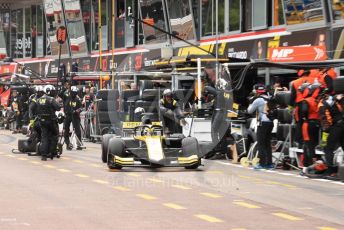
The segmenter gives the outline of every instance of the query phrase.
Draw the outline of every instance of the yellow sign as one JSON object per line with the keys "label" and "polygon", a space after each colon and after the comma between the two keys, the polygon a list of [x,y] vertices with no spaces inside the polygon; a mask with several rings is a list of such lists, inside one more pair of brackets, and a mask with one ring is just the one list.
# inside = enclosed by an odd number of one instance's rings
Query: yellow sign
{"label": "yellow sign", "polygon": [[[122,128],[125,129],[133,129],[138,126],[142,125],[142,123],[140,122],[123,122],[122,124]],[[161,125],[161,123],[159,122],[152,122],[152,125]]]}

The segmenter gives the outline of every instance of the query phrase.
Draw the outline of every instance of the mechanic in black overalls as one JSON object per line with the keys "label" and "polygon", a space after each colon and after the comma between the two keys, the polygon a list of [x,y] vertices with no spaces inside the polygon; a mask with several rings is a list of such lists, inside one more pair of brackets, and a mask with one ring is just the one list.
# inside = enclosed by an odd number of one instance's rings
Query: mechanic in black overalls
{"label": "mechanic in black overalls", "polygon": [[29,99],[29,107],[28,111],[29,115],[29,121],[30,121],[29,125],[31,132],[31,134],[28,141],[30,142],[35,140],[33,139],[37,139],[37,142],[41,142],[41,128],[38,120],[37,119],[38,111],[38,107],[37,100],[43,96],[44,94],[44,90],[42,86],[37,86],[35,90],[36,92],[35,94],[31,95],[31,97]]}
{"label": "mechanic in black overalls", "polygon": [[206,93],[208,93],[214,96],[214,110],[212,115],[211,128],[211,132],[212,142],[217,145],[222,142],[227,135],[226,135],[229,130],[229,124],[230,123],[226,122],[227,114],[231,108],[233,104],[233,99],[231,95],[231,90],[230,79],[226,77],[228,75],[223,71],[220,76],[218,81],[215,87],[208,84],[205,88]]}
{"label": "mechanic in black overalls", "polygon": [[70,142],[69,138],[70,132],[70,126],[71,122],[73,124],[73,128],[77,137],[80,141],[77,141],[77,150],[81,150],[81,139],[80,116],[82,105],[80,98],[78,96],[78,89],[76,86],[72,86],[70,92],[70,94],[69,98],[68,96],[64,105],[65,118],[64,125],[64,136],[65,142],[67,146],[67,150],[71,150],[73,147]]}
{"label": "mechanic in black overalls", "polygon": [[179,120],[181,124],[185,126],[186,122],[179,106],[177,102],[172,97],[172,91],[169,89],[165,89],[163,93],[163,97],[160,101],[160,111],[165,129],[165,133],[167,134],[176,133],[180,133],[182,132],[181,127],[178,123]]}
{"label": "mechanic in black overalls", "polygon": [[53,158],[54,155],[56,155],[58,135],[58,130],[56,117],[55,112],[60,110],[60,106],[55,99],[47,95],[44,95],[37,100],[38,110],[37,115],[38,115],[42,133],[40,150],[42,157],[42,161],[46,161],[48,157]]}

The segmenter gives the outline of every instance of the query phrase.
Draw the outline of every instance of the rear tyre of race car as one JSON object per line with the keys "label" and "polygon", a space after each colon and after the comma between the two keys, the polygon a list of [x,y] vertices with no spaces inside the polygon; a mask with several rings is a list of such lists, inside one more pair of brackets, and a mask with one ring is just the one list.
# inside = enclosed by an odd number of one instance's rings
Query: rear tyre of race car
{"label": "rear tyre of race car", "polygon": [[106,134],[104,135],[103,136],[103,137],[101,145],[102,151],[102,156],[101,154],[102,161],[103,163],[107,163],[108,157],[107,159],[108,153],[108,148],[110,139],[116,135],[112,134]]}
{"label": "rear tyre of race car", "polygon": [[[193,137],[187,137],[182,140],[182,151],[183,157],[189,157],[193,155],[195,155],[199,156],[199,147],[197,139]],[[201,164],[201,159],[198,159],[198,161],[192,165],[186,166],[185,165],[185,169],[197,169]]]}
{"label": "rear tyre of race car", "polygon": [[125,155],[125,151],[124,153],[125,148],[125,144],[123,140],[119,138],[111,138],[108,144],[108,155],[107,164],[109,169],[121,169],[122,167],[122,165],[116,164],[114,160],[115,156],[124,157]]}

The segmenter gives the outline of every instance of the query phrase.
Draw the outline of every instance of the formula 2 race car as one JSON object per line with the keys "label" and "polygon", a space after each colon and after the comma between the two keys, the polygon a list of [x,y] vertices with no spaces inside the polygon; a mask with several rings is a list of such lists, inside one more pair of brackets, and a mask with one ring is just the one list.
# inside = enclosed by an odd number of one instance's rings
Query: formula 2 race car
{"label": "formula 2 race car", "polygon": [[163,132],[163,127],[159,125],[138,125],[133,130],[133,135],[128,137],[119,137],[112,134],[107,134],[103,136],[102,147],[102,161],[107,164],[109,169],[121,169],[122,167],[145,166],[156,168],[163,167],[184,167],[187,169],[196,169],[201,165],[201,161],[199,147],[197,139],[193,137],[186,137],[181,134],[174,134],[166,137]]}

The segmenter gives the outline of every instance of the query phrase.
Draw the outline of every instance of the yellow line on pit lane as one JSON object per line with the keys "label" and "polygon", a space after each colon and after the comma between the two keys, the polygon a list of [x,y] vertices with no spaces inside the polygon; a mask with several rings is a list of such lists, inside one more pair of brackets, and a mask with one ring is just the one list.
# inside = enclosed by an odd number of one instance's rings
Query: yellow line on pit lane
{"label": "yellow line on pit lane", "polygon": [[72,171],[71,170],[65,169],[56,169],[59,171],[64,173],[68,173]]}
{"label": "yellow line on pit lane", "polygon": [[126,175],[133,177],[141,177],[141,175],[136,173],[126,173]]}
{"label": "yellow line on pit lane", "polygon": [[149,178],[146,180],[148,180],[155,183],[164,183],[164,181],[159,179],[153,178]]}
{"label": "yellow line on pit lane", "polygon": [[177,210],[185,210],[186,208],[177,204],[171,203],[164,203],[163,205],[170,208]]}
{"label": "yellow line on pit lane", "polygon": [[258,209],[262,207],[255,205],[244,202],[232,202],[235,204],[239,206],[251,209]]}
{"label": "yellow line on pit lane", "polygon": [[224,171],[218,170],[210,170],[212,171],[208,171],[204,172],[206,173],[209,174],[207,173],[212,174],[224,174]]}
{"label": "yellow line on pit lane", "polygon": [[324,230],[338,230],[336,228],[328,227],[317,227],[317,229]]}
{"label": "yellow line on pit lane", "polygon": [[109,182],[107,181],[95,179],[95,180],[92,181],[99,184],[109,184]]}
{"label": "yellow line on pit lane", "polygon": [[89,176],[84,174],[73,174],[76,176],[82,178],[89,178]]}
{"label": "yellow line on pit lane", "polygon": [[136,196],[146,200],[156,200],[157,198],[153,196],[146,194],[136,194]]}
{"label": "yellow line on pit lane", "polygon": [[73,160],[73,162],[81,164],[85,163],[83,162],[85,161],[78,160]]}
{"label": "yellow line on pit lane", "polygon": [[103,166],[98,164],[93,163],[89,165],[96,168],[101,168]]}
{"label": "yellow line on pit lane", "polygon": [[53,169],[57,167],[52,165],[51,165],[47,164],[49,165],[43,165],[43,167],[49,168]]}
{"label": "yellow line on pit lane", "polygon": [[114,189],[125,192],[127,191],[131,191],[132,190],[128,188],[123,186],[113,186]]}
{"label": "yellow line on pit lane", "polygon": [[17,160],[27,161],[28,159],[29,158],[20,157],[16,159],[19,159]]}
{"label": "yellow line on pit lane", "polygon": [[14,158],[16,157],[10,154],[8,154],[4,156],[6,156],[7,157]]}
{"label": "yellow line on pit lane", "polygon": [[299,221],[304,219],[297,217],[284,213],[272,213],[272,215],[285,219],[292,221]]}
{"label": "yellow line on pit lane", "polygon": [[191,190],[192,188],[186,186],[180,185],[171,185],[172,187],[184,190]]}
{"label": "yellow line on pit lane", "polygon": [[30,161],[30,163],[38,165],[41,165],[43,163],[36,161]]}
{"label": "yellow line on pit lane", "polygon": [[224,197],[222,195],[211,193],[200,193],[201,195],[212,198],[219,198]]}
{"label": "yellow line on pit lane", "polygon": [[203,214],[199,214],[194,216],[205,221],[212,223],[220,223],[224,222],[222,220],[215,217],[214,217],[207,215]]}

